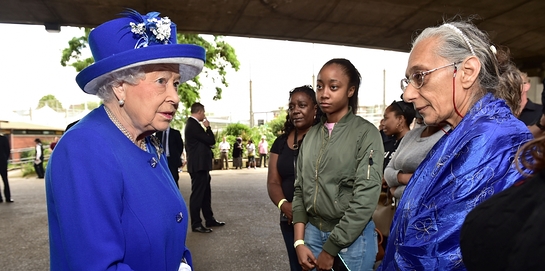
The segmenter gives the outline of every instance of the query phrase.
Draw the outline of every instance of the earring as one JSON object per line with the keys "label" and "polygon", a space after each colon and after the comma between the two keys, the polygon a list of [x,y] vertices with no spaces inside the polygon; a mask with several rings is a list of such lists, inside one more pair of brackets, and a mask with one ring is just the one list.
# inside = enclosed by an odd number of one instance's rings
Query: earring
{"label": "earring", "polygon": [[119,105],[119,106],[123,106],[124,105],[124,101],[125,100],[121,99],[118,101]]}

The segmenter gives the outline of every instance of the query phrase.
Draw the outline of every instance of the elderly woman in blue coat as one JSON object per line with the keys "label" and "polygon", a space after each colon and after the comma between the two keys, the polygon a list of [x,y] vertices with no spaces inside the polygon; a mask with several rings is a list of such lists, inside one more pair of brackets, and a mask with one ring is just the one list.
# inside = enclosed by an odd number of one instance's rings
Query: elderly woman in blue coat
{"label": "elderly woman in blue coat", "polygon": [[63,135],[49,161],[46,177],[46,186],[49,226],[51,270],[191,270],[192,265],[190,252],[185,245],[188,215],[185,203],[170,174],[165,156],[159,143],[152,135],[157,131],[166,130],[173,118],[180,100],[177,91],[178,85],[200,73],[205,59],[205,50],[199,46],[176,44],[176,26],[166,17],[160,17],[157,12],[141,15],[130,9],[120,18],[109,21],[95,28],[89,35],[89,44],[96,62],[79,73],[76,78],[78,85],[87,93],[96,95],[103,100],[103,105],[92,111]]}

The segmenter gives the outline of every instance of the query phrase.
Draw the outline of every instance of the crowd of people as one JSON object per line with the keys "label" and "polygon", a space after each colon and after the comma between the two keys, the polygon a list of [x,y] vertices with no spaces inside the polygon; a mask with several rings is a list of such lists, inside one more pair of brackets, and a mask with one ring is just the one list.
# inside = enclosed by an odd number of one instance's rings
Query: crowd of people
{"label": "crowd of people", "polygon": [[[287,115],[282,131],[269,149],[266,136],[257,143],[237,137],[230,143],[225,136],[218,145],[222,169],[229,169],[229,153],[235,169],[243,168],[243,155],[247,157],[247,168],[267,167],[267,190],[272,203],[279,209],[278,220],[291,270],[544,270],[545,235],[539,233],[544,209],[540,192],[545,190],[545,136],[545,117],[543,107],[528,100],[529,79],[511,61],[508,49],[493,44],[488,35],[469,21],[457,20],[426,28],[413,41],[404,77],[401,81],[401,100],[392,102],[385,110],[379,128],[357,114],[361,80],[360,72],[349,59],[335,58],[324,63],[317,76],[316,87],[300,86],[289,91]],[[53,152],[44,172],[44,151],[40,139],[36,139],[34,167],[39,178],[45,178],[48,211],[51,270],[193,270],[191,253],[185,244],[188,230],[198,233],[212,233],[212,227],[226,226],[225,222],[217,220],[212,210],[211,177],[216,139],[201,103],[193,103],[183,133],[169,126],[179,105],[178,86],[201,72],[205,62],[205,49],[195,45],[177,44],[175,23],[155,12],[142,15],[130,9],[123,17],[106,22],[92,30],[88,39],[96,63],[79,72],[76,79],[81,89],[102,99],[103,104],[76,123],[52,146]],[[191,178],[191,193],[188,205],[178,189],[179,171],[185,165]],[[0,162],[9,159],[9,147],[0,135]],[[1,171],[6,202],[12,202],[6,171]],[[376,214],[384,198],[392,212]]]}

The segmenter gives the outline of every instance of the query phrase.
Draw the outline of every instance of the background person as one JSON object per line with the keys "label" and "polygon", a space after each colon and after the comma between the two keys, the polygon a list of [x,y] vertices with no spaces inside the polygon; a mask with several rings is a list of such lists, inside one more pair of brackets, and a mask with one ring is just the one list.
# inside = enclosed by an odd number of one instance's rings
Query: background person
{"label": "background person", "polygon": [[345,59],[333,59],[324,64],[317,77],[316,97],[321,109],[325,114],[320,123],[312,127],[307,133],[299,152],[293,202],[294,244],[302,270],[331,270],[336,256],[342,259],[348,270],[372,270],[374,265],[378,248],[374,222],[371,217],[376,207],[380,191],[382,176],[383,143],[378,129],[371,123],[355,114],[358,107],[358,92],[361,80],[360,74],[350,61]]}
{"label": "background person", "polygon": [[237,168],[240,169],[242,168],[242,154],[243,152],[242,139],[241,137],[237,137],[234,144],[233,145],[232,155],[233,159],[233,166],[234,166],[236,170]]}
{"label": "background person", "polygon": [[384,169],[388,164],[400,143],[406,133],[410,131],[410,127],[415,117],[415,111],[412,105],[404,102],[405,101],[395,101],[385,109],[384,114],[383,121],[381,121],[382,126],[382,130],[387,137],[391,137],[394,139],[394,143],[387,146],[385,144],[384,155]]}
{"label": "background person", "polygon": [[[200,103],[194,103],[191,107],[191,114],[186,123],[185,131],[187,163],[187,170],[190,174],[191,180],[190,211],[192,232],[209,233],[213,231],[208,227],[224,226],[225,222],[217,221],[214,217],[211,204],[211,177],[209,171],[212,170],[212,152],[211,148],[215,145],[215,138],[205,114],[205,107]],[[205,220],[206,227],[202,225],[201,210]],[[200,123],[200,121],[205,126],[204,130]]]}
{"label": "background person", "polygon": [[291,90],[289,94],[288,113],[283,128],[283,132],[274,142],[271,148],[267,180],[267,188],[270,199],[280,210],[280,227],[284,240],[288,254],[291,271],[302,270],[298,262],[297,255],[293,246],[294,242],[294,231],[292,222],[293,218],[292,213],[292,203],[294,191],[294,184],[296,172],[295,167],[296,160],[300,146],[305,135],[311,126],[319,122],[321,115],[321,111],[318,107],[314,90],[309,86],[302,86]]}
{"label": "background person", "polygon": [[55,147],[58,142],[58,137],[55,137],[53,142],[51,142],[49,146],[51,150],[52,151],[53,151]]}
{"label": "background person", "polygon": [[256,169],[256,165],[255,156],[256,152],[255,151],[256,149],[252,139],[249,139],[247,145],[246,145],[248,161],[248,169],[254,167],[252,168]]}
{"label": "background person", "polygon": [[[220,153],[220,157],[221,169],[229,170],[229,166],[228,162],[229,156],[230,145],[227,141],[226,143],[226,138],[225,135],[222,139],[222,141],[219,145]],[[225,166],[224,168],[224,164],[225,162]]]}
{"label": "background person", "polygon": [[182,158],[184,147],[184,143],[180,131],[173,128],[169,127],[164,131],[158,131],[156,134],[157,138],[161,141],[161,145],[163,148],[164,154],[166,155],[169,169],[177,187],[179,187],[179,170],[184,164]]}
{"label": "background person", "polygon": [[[192,263],[191,254],[185,245],[188,216],[186,205],[171,175],[159,141],[151,135],[158,130],[166,130],[178,109],[179,101],[177,89],[179,85],[199,74],[204,64],[205,52],[201,46],[176,44],[176,27],[169,19],[154,12],[142,16],[132,9],[122,13],[123,17],[106,22],[92,30],[89,36],[89,43],[95,62],[80,72],[75,79],[85,93],[96,95],[102,100],[103,104],[89,113],[63,135],[52,154],[48,164],[46,187],[50,248],[50,270],[190,270]],[[162,35],[156,36],[152,29],[159,31]]]}
{"label": "background person", "polygon": [[44,178],[44,174],[45,174],[43,165],[44,159],[44,151],[42,143],[40,139],[36,138],[34,141],[36,145],[35,146],[34,168],[37,175],[37,178],[42,179]]}
{"label": "background person", "polygon": [[[4,189],[4,197],[7,203],[11,203],[15,201],[11,198],[11,194],[9,184],[7,171],[8,163],[11,154],[11,150],[10,146],[9,141],[6,136],[0,133],[0,175],[3,181]],[[0,193],[0,202],[3,202],[3,200]]]}
{"label": "background person", "polygon": [[258,145],[258,149],[260,157],[259,158],[260,163],[260,167],[267,167],[267,156],[269,151],[268,148],[268,144],[265,136],[262,136],[261,139],[260,143]]}
{"label": "background person", "polygon": [[519,111],[517,115],[518,119],[524,122],[528,126],[534,125],[538,121],[540,120],[542,114],[543,106],[532,102],[527,96],[528,91],[531,87],[531,83],[528,77],[527,73],[521,72],[519,71],[521,75],[523,82],[521,86],[521,97]]}
{"label": "background person", "polygon": [[426,28],[415,40],[409,57],[405,78],[400,81],[405,101],[413,103],[427,125],[448,124],[453,128],[437,142],[412,176],[404,192],[394,217],[385,256],[379,270],[464,270],[459,244],[461,227],[467,213],[490,196],[510,186],[522,176],[513,163],[518,148],[532,137],[527,127],[513,115],[519,105],[521,79],[506,51],[492,46],[487,35],[470,22],[449,22],[439,26]]}

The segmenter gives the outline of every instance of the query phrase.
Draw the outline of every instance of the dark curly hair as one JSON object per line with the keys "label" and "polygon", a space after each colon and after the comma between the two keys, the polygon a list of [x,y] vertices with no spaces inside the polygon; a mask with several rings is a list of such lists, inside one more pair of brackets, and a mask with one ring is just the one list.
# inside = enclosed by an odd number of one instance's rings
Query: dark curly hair
{"label": "dark curly hair", "polygon": [[[305,85],[300,87],[295,88],[289,92],[289,98],[290,100],[294,93],[302,92],[309,96],[312,101],[315,105],[317,105],[316,94],[311,85]],[[294,124],[290,121],[290,119],[289,108],[287,111],[286,120],[283,129],[282,128],[283,134],[280,136],[285,136],[287,137],[295,128]],[[317,124],[320,120],[323,114],[319,106],[315,106],[317,107],[316,116],[313,125]]]}
{"label": "dark curly hair", "polygon": [[409,128],[416,115],[416,112],[413,105],[409,103],[402,101],[393,101],[391,105],[387,107],[387,109],[386,110],[390,112],[395,112],[394,113],[396,117],[403,116],[405,117],[405,122]]}

